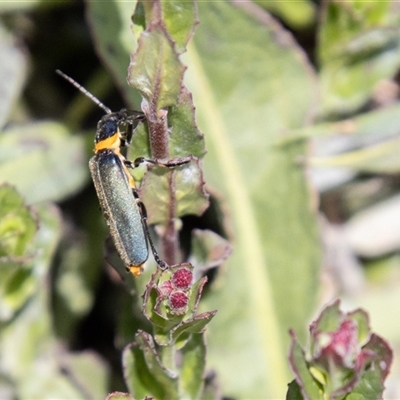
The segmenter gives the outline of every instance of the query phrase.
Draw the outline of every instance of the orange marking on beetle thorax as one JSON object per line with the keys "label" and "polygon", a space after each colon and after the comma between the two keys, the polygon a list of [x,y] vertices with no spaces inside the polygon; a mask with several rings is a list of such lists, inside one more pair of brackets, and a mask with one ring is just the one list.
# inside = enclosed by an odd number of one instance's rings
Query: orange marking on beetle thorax
{"label": "orange marking on beetle thorax", "polygon": [[99,151],[107,149],[115,150],[119,150],[120,146],[120,135],[118,131],[114,134],[114,135],[95,144],[94,152],[96,153]]}

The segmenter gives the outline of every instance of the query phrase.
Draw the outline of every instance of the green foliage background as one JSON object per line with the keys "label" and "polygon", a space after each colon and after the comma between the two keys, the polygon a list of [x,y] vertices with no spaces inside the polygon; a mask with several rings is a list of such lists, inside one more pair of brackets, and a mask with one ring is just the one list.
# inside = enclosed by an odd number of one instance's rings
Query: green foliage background
{"label": "green foliage background", "polygon": [[[234,252],[224,267],[216,272],[200,307],[205,310],[219,309],[207,332],[207,367],[215,370],[222,394],[236,398],[283,398],[291,377],[286,357],[289,346],[288,328],[292,328],[305,341],[308,323],[321,304],[341,294],[353,306],[364,306],[371,314],[373,327],[396,347],[400,337],[400,325],[387,310],[393,311],[400,300],[394,283],[399,281],[398,249],[368,260],[361,271],[364,277],[376,276],[357,293],[349,291],[332,275],[333,289],[320,278],[327,270],[322,248],[327,228],[318,220],[318,195],[322,200],[320,208],[330,223],[344,223],[364,207],[398,192],[398,140],[400,107],[395,95],[387,104],[376,99],[380,84],[394,81],[400,65],[399,15],[392,2],[327,1],[323,5],[305,0],[293,3],[277,2],[199,2],[197,18],[200,22],[183,60],[187,67],[185,83],[193,95],[198,126],[205,135],[207,154],[204,160],[205,179],[216,206],[194,226],[211,227],[230,238]],[[120,369],[120,349],[132,340],[137,327],[145,324],[120,280],[103,265],[103,249],[106,232],[88,172],[95,126],[101,112],[53,73],[57,67],[76,79],[114,110],[127,106],[140,109],[140,96],[125,83],[129,58],[135,47],[129,20],[136,2],[33,2],[27,3],[0,3],[0,78],[2,94],[0,106],[0,180],[16,187],[2,186],[0,196],[0,316],[1,320],[0,359],[1,393],[14,394],[21,398],[104,398],[109,391],[125,389]],[[340,167],[352,171],[351,178],[318,194],[307,177],[306,167]],[[310,157],[309,142],[344,135],[351,136],[354,144],[346,154]],[[197,17],[184,7],[177,11],[175,2],[165,2],[167,26],[171,29],[181,24],[192,24]],[[360,186],[377,179],[381,189],[366,198]],[[180,51],[189,38],[174,36]],[[135,26],[136,39],[140,33],[140,15]],[[261,10],[269,7],[274,17]],[[13,215],[21,216],[17,224]]]}

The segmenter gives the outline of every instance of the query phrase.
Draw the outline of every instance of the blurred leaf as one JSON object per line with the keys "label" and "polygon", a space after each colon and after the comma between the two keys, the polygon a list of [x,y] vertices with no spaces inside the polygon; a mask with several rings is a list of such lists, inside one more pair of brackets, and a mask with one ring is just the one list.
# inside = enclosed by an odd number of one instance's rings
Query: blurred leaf
{"label": "blurred leaf", "polygon": [[[95,262],[96,258],[91,259],[88,250],[88,238],[81,232],[76,231],[69,227],[66,230],[59,249],[60,260],[57,264],[57,270],[53,273],[54,287],[53,300],[54,320],[55,328],[57,335],[65,339],[69,338],[73,334],[77,324],[92,308],[95,296],[94,290],[100,274],[99,268],[103,263]],[[98,218],[102,218],[99,214]]]}
{"label": "blurred leaf", "polygon": [[195,266],[195,279],[197,279],[210,269],[220,265],[232,254],[232,248],[228,241],[210,230],[202,230],[196,229],[192,231],[192,247],[190,259],[191,264]]}
{"label": "blurred leaf", "polygon": [[337,114],[349,114],[360,108],[371,97],[374,87],[380,80],[393,78],[400,65],[400,46],[398,22],[399,12],[392,6],[389,0],[370,3],[350,0],[342,1],[329,0],[326,5],[321,21],[318,49],[321,67],[322,115]]}
{"label": "blurred leaf", "polygon": [[280,145],[304,138],[310,137],[317,138],[330,138],[334,140],[343,137],[347,139],[347,152],[330,156],[314,156],[309,159],[311,165],[317,167],[344,167],[359,171],[378,173],[397,173],[400,169],[398,154],[399,146],[398,132],[400,131],[400,105],[396,103],[386,107],[361,114],[351,118],[332,123],[321,123],[295,131],[289,136],[279,141]]}
{"label": "blurred leaf", "polygon": [[277,1],[255,0],[255,3],[272,13],[276,15],[286,23],[290,27],[296,29],[302,29],[310,27],[314,22],[316,15],[316,6],[311,0],[298,0],[295,2],[281,1]]}
{"label": "blurred leaf", "polygon": [[[272,145],[289,129],[299,128],[303,126],[314,98],[314,74],[300,50],[288,33],[273,21],[248,12],[247,3],[201,2],[199,6],[200,24],[188,53],[186,82],[194,97],[200,129],[206,134],[208,153],[205,160],[206,182],[224,192],[234,220],[235,251],[230,261],[229,272],[219,284],[219,293],[210,293],[203,306],[212,309],[218,304],[219,317],[214,320],[209,338],[208,362],[221,376],[222,385],[237,396],[284,398],[284,388],[289,380],[286,360],[287,329],[296,326],[301,333],[315,302],[318,266],[320,262],[320,250],[315,218],[315,209],[310,207],[311,197],[303,171],[294,160],[306,151],[304,143],[293,144],[282,148]],[[240,307],[232,307],[232,298],[240,299]],[[241,353],[227,349],[247,349]],[[240,370],[234,367],[241,364]]]}
{"label": "blurred leaf", "polygon": [[180,61],[172,43],[161,22],[158,24],[153,24],[145,31],[141,35],[138,44],[137,51],[132,55],[128,70],[128,84],[140,91],[143,97],[157,109],[168,107],[176,104],[180,90],[184,69]]}
{"label": "blurred leaf", "polygon": [[8,185],[0,185],[0,257],[21,257],[24,255],[28,245],[32,239],[37,229],[36,219],[30,208],[24,204],[24,200],[14,188]]}
{"label": "blurred leaf", "polygon": [[24,264],[20,264],[8,262],[1,262],[0,265],[1,270],[0,275],[1,279],[0,290],[0,321],[1,323],[9,321],[15,316],[26,303],[35,291],[36,287],[36,281],[31,277],[31,272]]}
{"label": "blurred leaf", "polygon": [[198,398],[203,385],[203,377],[205,368],[206,356],[206,348],[203,334],[192,334],[189,340],[183,348],[181,352],[182,356],[182,362],[180,368],[180,392],[181,398],[194,399]]}
{"label": "blurred leaf", "polygon": [[71,136],[63,125],[51,122],[44,122],[40,123],[34,123],[22,126],[15,126],[3,132],[0,137],[0,174],[2,182],[12,183],[25,197],[29,204],[46,200],[59,201],[77,192],[88,181],[88,170],[84,139],[78,136]]}
{"label": "blurred leaf", "polygon": [[[99,358],[95,357],[90,353],[83,353],[72,356],[64,352],[55,339],[53,334],[49,303],[50,296],[49,277],[49,268],[60,236],[61,226],[60,216],[56,207],[48,204],[42,204],[36,207],[40,224],[32,247],[38,250],[36,256],[31,262],[30,278],[33,283],[34,290],[31,297],[24,308],[16,316],[11,324],[1,329],[0,354],[2,374],[8,376],[11,381],[15,383],[15,392],[12,398],[39,398],[43,399],[60,398],[103,398],[106,394],[106,368]],[[85,375],[90,374],[90,378]]]}
{"label": "blurred leaf", "polygon": [[77,353],[69,353],[67,357],[63,360],[62,364],[65,369],[65,374],[69,379],[80,391],[85,398],[90,399],[102,399],[106,395],[108,387],[108,370],[105,364],[101,358],[93,352],[88,351]]}
{"label": "blurred leaf", "polygon": [[204,378],[204,386],[200,398],[203,400],[213,400],[222,398],[221,391],[217,378],[217,375],[215,371],[208,371]]}
{"label": "blurred leaf", "polygon": [[138,93],[130,88],[126,85],[127,68],[131,53],[136,50],[137,44],[131,29],[132,22],[131,17],[135,10],[137,4],[136,0],[127,2],[122,1],[110,1],[102,2],[86,0],[86,13],[96,47],[97,52],[114,77],[120,90],[131,107],[138,107],[140,103],[140,97]]}
{"label": "blurred leaf", "polygon": [[359,171],[374,173],[398,173],[400,170],[400,161],[398,157],[398,154],[400,150],[400,138],[397,138],[390,140],[354,151],[350,151],[345,153],[329,157],[311,157],[309,160],[311,165],[315,167],[344,167]]}
{"label": "blurred leaf", "polygon": [[35,281],[32,276],[31,265],[33,259],[36,254],[37,250],[31,243],[37,230],[37,220],[31,209],[25,205],[22,198],[14,188],[7,185],[1,185],[0,188],[0,321],[6,321],[12,318],[33,294],[36,288]]}
{"label": "blurred leaf", "polygon": [[280,140],[279,145],[306,138],[319,137],[328,137],[336,135],[345,135],[354,139],[356,147],[387,138],[392,137],[398,133],[400,129],[400,104],[396,103],[389,106],[360,114],[351,118],[331,123],[321,123],[293,131],[290,135]]}
{"label": "blurred leaf", "polygon": [[[11,110],[20,94],[24,84],[27,70],[27,64],[26,55],[18,44],[17,39],[7,32],[1,23],[0,25],[0,91],[1,95],[0,104],[0,130],[5,125]],[[0,13],[4,4],[10,4],[6,2],[7,3],[0,3]]]}

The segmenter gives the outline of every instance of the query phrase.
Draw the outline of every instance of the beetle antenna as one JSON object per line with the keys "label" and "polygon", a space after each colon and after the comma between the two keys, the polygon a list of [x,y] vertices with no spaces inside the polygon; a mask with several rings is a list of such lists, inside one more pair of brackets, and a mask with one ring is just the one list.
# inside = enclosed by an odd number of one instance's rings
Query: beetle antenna
{"label": "beetle antenna", "polygon": [[98,106],[104,110],[107,114],[111,114],[112,113],[111,109],[106,106],[97,98],[85,88],[73,79],[61,71],[62,70],[56,69],[56,73],[65,79],[69,82],[75,87],[79,90],[90,99]]}

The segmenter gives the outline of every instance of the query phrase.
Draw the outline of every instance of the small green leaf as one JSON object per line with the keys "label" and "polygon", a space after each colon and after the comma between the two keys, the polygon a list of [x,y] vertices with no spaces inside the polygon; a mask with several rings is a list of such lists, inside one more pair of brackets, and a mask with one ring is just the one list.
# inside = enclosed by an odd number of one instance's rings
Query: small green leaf
{"label": "small green leaf", "polygon": [[346,400],[370,400],[381,399],[383,394],[384,388],[383,382],[381,378],[377,375],[375,371],[366,371],[363,375],[360,381],[354,389],[346,396]]}
{"label": "small green leaf", "polygon": [[301,392],[299,384],[295,381],[297,380],[293,380],[293,381],[289,383],[288,387],[288,391],[286,395],[286,400],[304,400],[304,398]]}
{"label": "small green leaf", "polygon": [[34,123],[18,127],[14,126],[10,129],[4,131],[0,137],[0,174],[2,181],[15,185],[18,190],[26,199],[29,204],[48,200],[59,201],[77,192],[88,180],[89,176],[84,138],[77,136],[71,136],[63,125],[51,122],[43,122],[41,123]]}
{"label": "small green leaf", "polygon": [[162,18],[170,35],[175,42],[177,49],[180,53],[184,51],[188,42],[193,34],[195,25],[197,24],[197,9],[195,1],[179,0],[181,1],[171,0],[167,1],[159,1],[160,6],[162,9]]}
{"label": "small green leaf", "polygon": [[393,360],[393,352],[391,348],[388,343],[384,339],[373,333],[368,343],[364,347],[363,349],[371,350],[375,353],[376,357],[373,361],[375,367],[371,369],[373,373],[379,375],[381,380],[385,380],[389,373]]}
{"label": "small green leaf", "polygon": [[203,385],[203,378],[206,360],[206,348],[204,336],[203,334],[192,334],[189,340],[181,350],[181,355],[182,359],[180,367],[180,392],[181,398],[190,399],[198,399]]}
{"label": "small green leaf", "polygon": [[128,84],[140,91],[143,97],[158,110],[176,104],[180,90],[184,69],[180,61],[172,43],[161,23],[151,25],[140,37],[137,50],[131,57],[131,61],[128,70]]}
{"label": "small green leaf", "polygon": [[162,365],[156,350],[152,339],[150,335],[142,331],[138,331],[135,343],[125,348],[123,352],[123,364],[125,380],[130,391],[136,399],[147,395],[151,395],[161,399],[178,399],[178,378],[176,374],[168,370]]}
{"label": "small green leaf", "polygon": [[315,323],[314,330],[320,332],[333,332],[337,330],[341,323],[343,318],[343,314],[340,310],[340,301],[336,299],[332,304],[327,306],[322,312],[318,318]]}
{"label": "small green leaf", "polygon": [[371,329],[369,323],[369,317],[366,311],[362,310],[363,309],[359,309],[347,314],[347,317],[354,320],[357,324],[358,336],[358,340],[360,344],[360,345],[364,345],[370,338],[371,333]]}
{"label": "small green leaf", "polygon": [[301,347],[298,343],[296,338],[292,332],[292,340],[291,347],[289,355],[289,359],[291,367],[296,377],[296,380],[305,399],[316,400],[324,400],[324,395],[318,384],[310,372],[307,363],[304,352]]}
{"label": "small green leaf", "polygon": [[[184,321],[174,329],[173,329],[171,333],[173,342],[175,342],[177,347],[178,348],[182,347],[184,343],[186,343],[188,333],[193,334],[198,334],[203,332],[205,328],[216,314],[218,311],[210,311],[212,312],[207,312],[197,315],[190,319]],[[182,339],[181,334],[183,337]]]}

